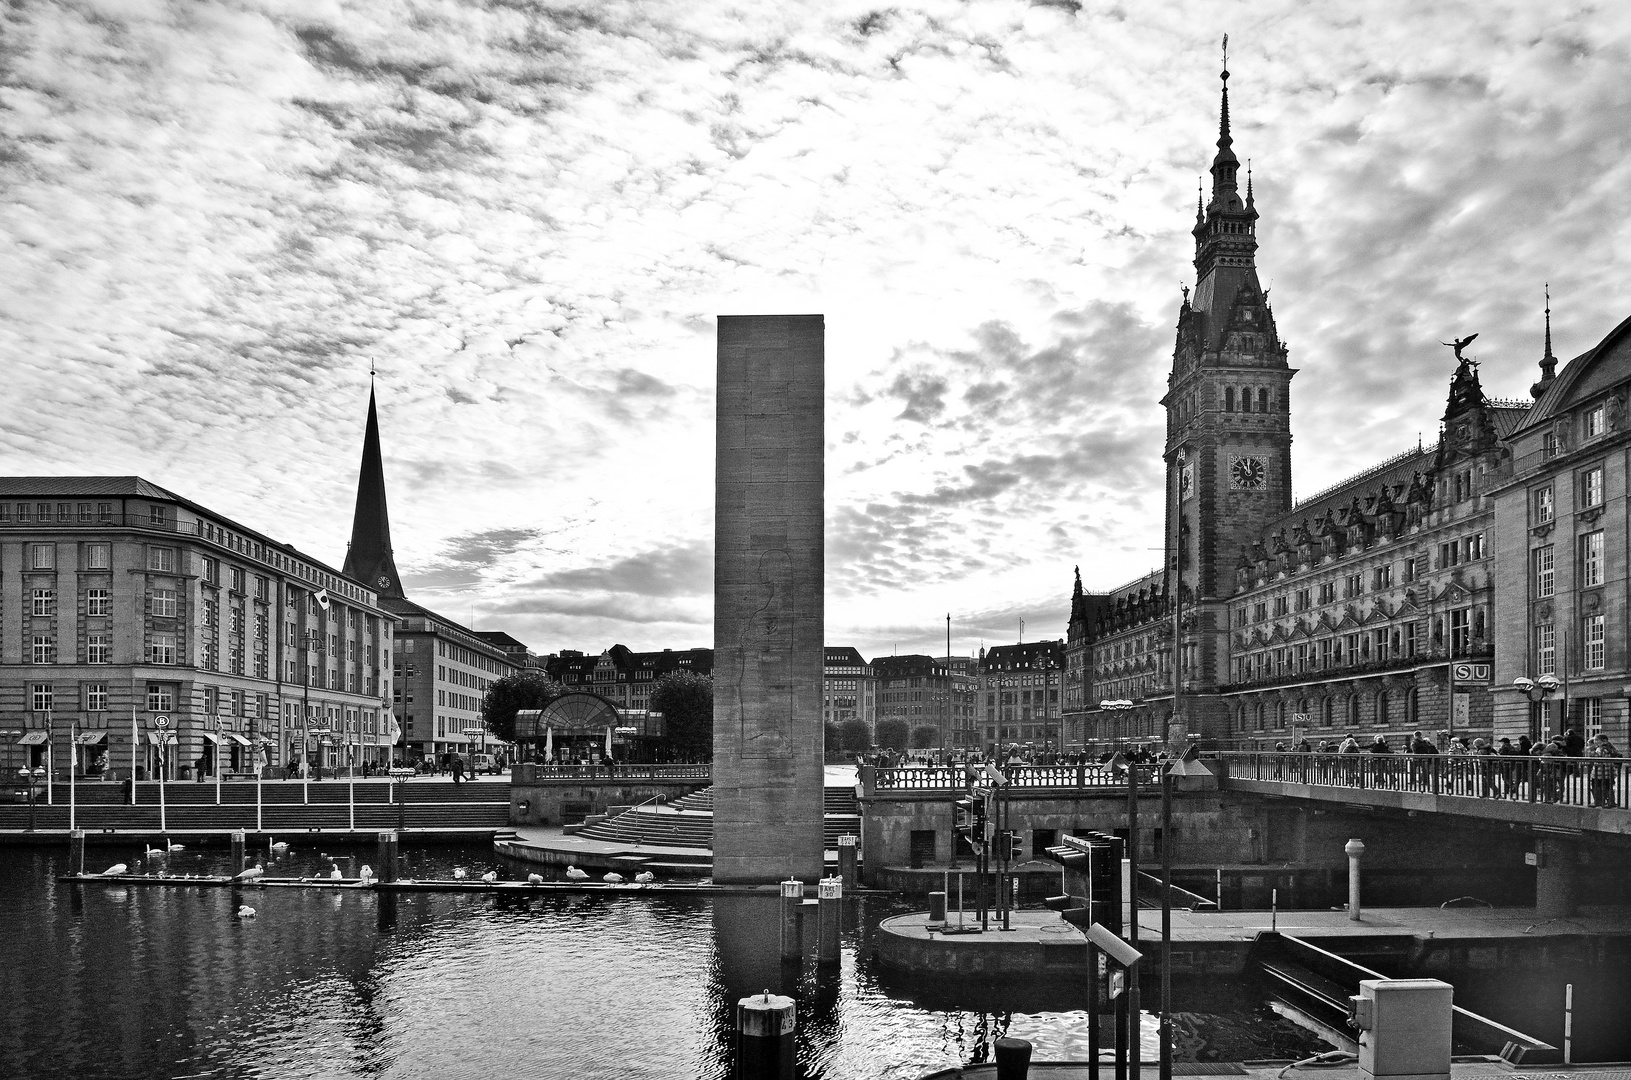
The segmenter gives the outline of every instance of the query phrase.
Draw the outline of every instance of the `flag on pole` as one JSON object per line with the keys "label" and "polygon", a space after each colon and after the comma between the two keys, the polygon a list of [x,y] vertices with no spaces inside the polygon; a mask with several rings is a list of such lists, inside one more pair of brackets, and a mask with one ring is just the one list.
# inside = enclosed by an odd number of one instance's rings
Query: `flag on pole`
{"label": "flag on pole", "polygon": [[326,611],[329,607],[330,601],[326,588],[317,591],[314,595],[314,599],[321,609]]}

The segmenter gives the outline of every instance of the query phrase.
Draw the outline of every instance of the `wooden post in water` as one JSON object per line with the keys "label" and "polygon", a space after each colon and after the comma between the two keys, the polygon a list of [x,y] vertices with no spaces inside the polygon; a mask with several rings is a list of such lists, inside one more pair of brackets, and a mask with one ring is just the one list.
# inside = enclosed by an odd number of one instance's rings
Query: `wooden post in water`
{"label": "wooden post in water", "polygon": [[995,1041],[995,1061],[997,1069],[997,1080],[1027,1080],[1032,1049],[1030,1041],[1003,1036]]}
{"label": "wooden post in water", "polygon": [[802,956],[799,926],[803,896],[803,882],[793,879],[780,882],[780,955],[783,960],[799,960]]}
{"label": "wooden post in water", "polygon": [[397,881],[399,835],[393,830],[385,830],[378,833],[377,868],[376,876],[379,883],[391,883]]}
{"label": "wooden post in water", "polygon": [[[825,878],[820,881],[818,887],[818,900],[820,925],[818,951],[818,963],[825,965],[836,965],[841,961],[840,938],[842,903],[842,881],[837,878]],[[942,920],[944,915],[944,902],[942,897]]]}
{"label": "wooden post in water", "polygon": [[229,876],[235,876],[244,869],[246,836],[243,830],[234,830],[230,835],[231,861],[231,871]]}
{"label": "wooden post in water", "polygon": [[735,1077],[739,1080],[791,1080],[795,1077],[794,1038],[796,1027],[796,1005],[792,998],[780,995],[772,995],[766,990],[763,994],[739,999],[737,1009],[737,1055]]}
{"label": "wooden post in water", "polygon": [[75,875],[80,875],[84,874],[85,834],[83,829],[70,829],[70,862],[69,873]]}
{"label": "wooden post in water", "polygon": [[857,883],[858,837],[847,834],[839,836],[837,853],[839,877],[845,889],[854,889]]}

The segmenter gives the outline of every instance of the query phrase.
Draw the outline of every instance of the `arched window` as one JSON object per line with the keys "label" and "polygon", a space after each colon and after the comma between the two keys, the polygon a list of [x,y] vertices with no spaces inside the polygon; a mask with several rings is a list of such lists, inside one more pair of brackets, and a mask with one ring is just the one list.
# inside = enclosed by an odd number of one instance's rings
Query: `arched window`
{"label": "arched window", "polygon": [[1249,414],[1252,410],[1252,401],[1250,387],[1241,389],[1241,411]]}
{"label": "arched window", "polygon": [[1327,697],[1322,700],[1321,706],[1322,722],[1323,727],[1329,727],[1333,726],[1334,718],[1334,704],[1332,698]]}
{"label": "arched window", "polygon": [[1235,392],[1233,387],[1227,387],[1225,390],[1225,412],[1235,412]]}
{"label": "arched window", "polygon": [[1258,393],[1258,412],[1265,412],[1269,411],[1268,404],[1269,393],[1267,388],[1259,388]]}
{"label": "arched window", "polygon": [[1348,697],[1346,703],[1346,723],[1353,728],[1359,725],[1359,702],[1357,693]]}
{"label": "arched window", "polygon": [[1376,723],[1381,724],[1386,724],[1390,722],[1389,709],[1389,695],[1384,689],[1376,694]]}
{"label": "arched window", "polygon": [[1259,730],[1264,729],[1265,715],[1264,707],[1262,703],[1255,704],[1255,727]]}
{"label": "arched window", "polygon": [[1277,729],[1284,729],[1286,726],[1286,706],[1284,701],[1277,702],[1276,713],[1276,725]]}
{"label": "arched window", "polygon": [[1418,706],[1417,689],[1413,687],[1406,692],[1404,701],[1406,726],[1414,727],[1418,721]]}

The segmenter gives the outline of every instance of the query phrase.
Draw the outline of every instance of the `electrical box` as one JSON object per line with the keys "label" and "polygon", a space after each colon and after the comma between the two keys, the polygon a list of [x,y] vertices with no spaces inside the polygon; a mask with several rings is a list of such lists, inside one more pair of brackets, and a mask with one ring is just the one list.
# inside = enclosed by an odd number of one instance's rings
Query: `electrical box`
{"label": "electrical box", "polygon": [[1360,983],[1360,995],[1350,999],[1352,1025],[1359,1029],[1359,1067],[1363,1080],[1446,1080],[1450,1077],[1453,1009],[1453,986],[1436,979],[1405,980],[1365,980]]}

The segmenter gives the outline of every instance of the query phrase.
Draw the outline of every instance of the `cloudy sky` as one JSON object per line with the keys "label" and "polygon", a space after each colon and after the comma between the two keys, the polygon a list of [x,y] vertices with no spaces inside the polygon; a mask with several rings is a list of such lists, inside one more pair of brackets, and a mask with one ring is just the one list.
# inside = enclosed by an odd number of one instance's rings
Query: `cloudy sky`
{"label": "cloudy sky", "polygon": [[1090,588],[1112,588],[1159,563],[1161,408],[1181,283],[1192,281],[1194,189],[1216,139],[1219,37],[1230,34],[1235,151],[1254,162],[1263,275],[1292,355],[1295,488],[1307,495],[1435,433],[1452,364],[1438,341],[1474,332],[1489,394],[1524,396],[1541,350],[1542,282],[1551,281],[1557,352],[1575,356],[1631,312],[1631,4],[1386,0],[1362,4],[1175,0],[862,4],[836,0],[555,3],[524,0],[85,0],[0,6],[0,473],[138,473],[323,558],[344,560],[371,364],[376,363],[397,560],[414,598],[484,629],[506,629],[539,650],[710,645],[714,315],[820,311],[827,324],[828,640],[872,654],[943,649],[945,613],[953,614],[954,649],[1064,634],[1073,565]]}

